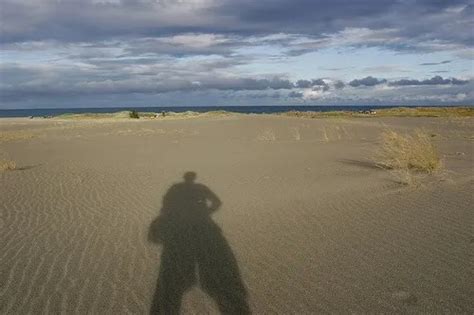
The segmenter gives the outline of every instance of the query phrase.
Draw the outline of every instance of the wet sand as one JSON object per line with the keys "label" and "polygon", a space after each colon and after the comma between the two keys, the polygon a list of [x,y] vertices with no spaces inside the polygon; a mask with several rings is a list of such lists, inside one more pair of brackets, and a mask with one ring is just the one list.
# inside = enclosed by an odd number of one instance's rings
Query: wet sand
{"label": "wet sand", "polygon": [[[18,170],[0,172],[0,314],[50,313],[95,314],[147,313],[158,310],[172,312],[180,308],[182,313],[252,313],[256,314],[363,313],[473,313],[473,246],[474,118],[404,118],[312,119],[259,115],[230,115],[176,120],[114,120],[0,119],[0,152],[17,163]],[[417,187],[401,185],[391,173],[376,167],[370,161],[382,130],[388,127],[405,132],[421,126],[432,134],[445,166],[441,174],[422,179]],[[197,175],[192,181],[182,179],[187,171]]]}

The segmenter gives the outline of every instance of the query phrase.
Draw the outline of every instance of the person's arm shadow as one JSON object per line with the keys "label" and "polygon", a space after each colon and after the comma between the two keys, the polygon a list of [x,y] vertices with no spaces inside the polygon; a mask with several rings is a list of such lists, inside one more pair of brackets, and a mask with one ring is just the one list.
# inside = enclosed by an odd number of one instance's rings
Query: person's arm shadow
{"label": "person's arm shadow", "polygon": [[222,203],[215,193],[206,186],[202,185],[203,193],[203,194],[206,200],[206,205],[210,214],[214,213],[216,211],[221,207]]}
{"label": "person's arm shadow", "polygon": [[159,244],[163,244],[165,231],[167,225],[163,216],[160,215],[154,219],[150,225],[148,232],[148,241],[152,243]]}

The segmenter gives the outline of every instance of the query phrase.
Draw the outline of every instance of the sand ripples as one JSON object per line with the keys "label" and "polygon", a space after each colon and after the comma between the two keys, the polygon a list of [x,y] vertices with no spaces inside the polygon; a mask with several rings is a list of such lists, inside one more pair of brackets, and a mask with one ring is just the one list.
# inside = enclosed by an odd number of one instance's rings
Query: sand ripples
{"label": "sand ripples", "polygon": [[[437,182],[415,189],[397,186],[384,171],[353,163],[340,163],[341,158],[356,158],[361,146],[371,147],[375,128],[380,128],[376,122],[339,122],[311,120],[303,123],[295,120],[248,118],[243,129],[240,121],[180,121],[134,126],[103,124],[80,129],[50,129],[51,137],[36,137],[27,145],[20,143],[9,143],[11,152],[41,165],[27,170],[0,173],[0,314],[49,313],[78,314],[97,314],[148,313],[158,277],[162,247],[147,242],[148,228],[160,209],[163,195],[172,183],[178,181],[184,170],[195,170],[202,180],[222,199],[223,205],[213,218],[220,227],[236,258],[248,293],[250,307],[255,314],[364,313],[412,312],[417,313],[473,313],[472,290],[469,282],[472,277],[472,175],[453,175],[453,181]],[[198,289],[192,289],[183,300],[183,311],[190,313],[211,313],[217,310],[209,297]],[[274,130],[275,137],[266,142],[256,141],[256,135],[266,128]],[[467,153],[462,160],[453,160],[461,171],[470,157]],[[85,133],[79,138],[74,136],[77,132]]]}
{"label": "sand ripples", "polygon": [[[130,311],[138,311],[145,312],[147,308],[148,292],[135,290],[131,288],[138,278],[151,273],[149,259],[155,257],[149,253],[143,239],[145,218],[152,213],[141,213],[136,209],[146,209],[146,206],[140,206],[140,196],[131,197],[128,201],[114,199],[122,193],[117,187],[128,187],[123,182],[125,178],[103,176],[68,166],[67,172],[77,173],[75,177],[64,176],[65,171],[42,173],[40,169],[26,173],[7,174],[7,176],[25,176],[20,180],[13,181],[7,191],[8,199],[2,205],[2,235],[1,246],[2,286],[0,290],[2,313],[14,313],[87,312],[100,313],[113,310],[124,311],[123,306],[130,307]],[[124,208],[124,203],[129,203],[130,209]],[[123,298],[130,302],[123,305]],[[79,176],[82,184],[76,184]]]}

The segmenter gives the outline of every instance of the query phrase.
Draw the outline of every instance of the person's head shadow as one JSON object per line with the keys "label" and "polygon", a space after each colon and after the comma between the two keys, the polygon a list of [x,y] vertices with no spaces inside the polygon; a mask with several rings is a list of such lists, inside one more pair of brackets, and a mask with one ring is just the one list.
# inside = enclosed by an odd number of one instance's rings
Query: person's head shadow
{"label": "person's head shadow", "polygon": [[250,314],[246,290],[241,279],[239,269],[234,255],[220,228],[211,218],[211,214],[219,209],[222,203],[218,197],[206,186],[196,182],[196,172],[185,172],[183,182],[172,185],[165,194],[159,216],[152,223],[149,230],[149,241],[163,245],[158,281],[150,310],[150,314],[179,314],[182,297],[186,291],[195,285],[199,285],[217,304],[221,313],[230,314]]}

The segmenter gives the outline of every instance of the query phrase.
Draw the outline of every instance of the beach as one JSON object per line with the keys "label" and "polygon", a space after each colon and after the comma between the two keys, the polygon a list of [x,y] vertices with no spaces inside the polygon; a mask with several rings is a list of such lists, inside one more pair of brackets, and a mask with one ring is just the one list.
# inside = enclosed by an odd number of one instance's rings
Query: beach
{"label": "beach", "polygon": [[[312,118],[276,115],[222,114],[187,118],[169,117],[162,119],[50,119],[0,118],[0,157],[15,160],[16,170],[0,172],[0,268],[0,314],[48,313],[77,314],[147,314],[156,307],[194,314],[227,312],[263,314],[366,313],[472,313],[474,309],[472,280],[474,152],[474,117],[432,117]],[[411,131],[422,127],[431,135],[443,162],[442,171],[417,179],[416,185],[405,185],[391,172],[376,165],[372,160],[383,130]],[[196,215],[192,220],[174,217],[163,219],[165,213],[188,197],[213,200],[212,213]]]}

